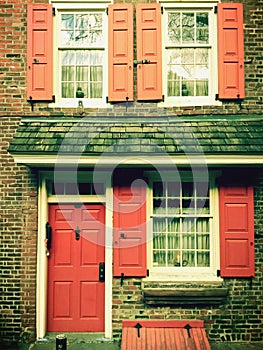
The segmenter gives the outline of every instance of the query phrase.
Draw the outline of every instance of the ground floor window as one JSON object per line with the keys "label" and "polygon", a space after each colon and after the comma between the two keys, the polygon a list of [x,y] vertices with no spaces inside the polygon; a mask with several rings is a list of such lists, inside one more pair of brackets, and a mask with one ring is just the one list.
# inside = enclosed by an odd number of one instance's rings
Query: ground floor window
{"label": "ground floor window", "polygon": [[196,272],[213,272],[215,265],[216,243],[218,239],[218,227],[216,227],[218,221],[215,215],[216,199],[215,194],[216,190],[210,177],[206,182],[200,178],[196,181],[190,181],[186,175],[186,179],[175,180],[171,178],[162,181],[153,179],[151,185],[151,231],[152,237],[148,253],[151,257],[150,261],[151,269],[159,273],[166,272],[181,273]]}

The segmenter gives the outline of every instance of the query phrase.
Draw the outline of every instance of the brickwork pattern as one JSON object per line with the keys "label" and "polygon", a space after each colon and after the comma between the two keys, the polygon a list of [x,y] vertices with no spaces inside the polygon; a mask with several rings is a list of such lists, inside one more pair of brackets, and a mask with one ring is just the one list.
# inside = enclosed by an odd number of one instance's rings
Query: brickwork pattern
{"label": "brickwork pattern", "polygon": [[30,172],[28,168],[14,164],[13,160],[7,152],[8,145],[19,122],[19,118],[1,117],[0,122],[1,153],[0,174],[0,225],[1,229],[0,240],[0,265],[1,275],[0,298],[0,338],[7,339],[17,338],[21,336],[25,337],[34,335],[35,331],[35,291],[36,269],[37,206],[37,185],[34,173]]}
{"label": "brickwork pattern", "polygon": [[[26,99],[26,6],[27,0],[0,0],[0,137],[1,141],[0,186],[0,266],[1,270],[0,301],[0,340],[33,339],[35,335],[36,313],[36,260],[37,238],[37,174],[25,167],[14,164],[12,157],[7,152],[7,148],[22,116],[37,116],[41,117],[56,116],[80,116],[78,109],[52,109],[45,103],[37,103],[33,113]],[[177,319],[204,319],[210,340],[256,341],[262,339],[262,320],[263,308],[262,303],[263,277],[262,261],[263,233],[263,173],[261,179],[255,190],[255,230],[257,235],[255,248],[256,254],[256,276],[250,285],[250,280],[238,279],[229,279],[224,282],[230,290],[228,302],[220,307],[212,308],[197,307],[193,308],[161,307],[149,307],[144,304],[142,295],[140,279],[125,279],[122,288],[119,279],[113,280],[113,321],[114,337],[120,337],[122,318]],[[196,115],[200,116],[218,114],[262,114],[263,66],[263,32],[262,28],[263,14],[263,0],[243,0],[245,24],[245,62],[246,98],[241,104],[234,102],[224,102],[221,107],[190,107],[159,109],[156,103],[128,103],[128,110],[124,103],[117,104],[111,109],[84,109],[84,115],[97,116],[143,116],[147,117],[156,116]],[[48,0],[34,0],[29,2],[48,3]]]}

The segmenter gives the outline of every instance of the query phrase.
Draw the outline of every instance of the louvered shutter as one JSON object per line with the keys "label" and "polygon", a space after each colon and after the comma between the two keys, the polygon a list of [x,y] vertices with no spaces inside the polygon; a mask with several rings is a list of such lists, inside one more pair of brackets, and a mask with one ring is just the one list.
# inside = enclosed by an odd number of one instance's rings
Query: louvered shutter
{"label": "louvered shutter", "polygon": [[136,22],[137,44],[137,61],[143,61],[147,60],[151,62],[147,64],[137,64],[137,100],[162,100],[162,58],[161,35],[161,6],[158,2],[152,4],[138,4],[136,8]]}
{"label": "louvered shutter", "polygon": [[133,24],[133,4],[114,4],[109,6],[108,11],[109,40],[108,41],[108,68],[109,72],[108,77],[108,102],[129,101],[133,101]]}
{"label": "louvered shutter", "polygon": [[114,215],[113,219],[114,225],[114,276],[137,276],[146,276],[146,195],[146,186],[142,183],[131,187],[130,184],[116,185],[114,189]]}
{"label": "louvered shutter", "polygon": [[52,5],[46,4],[28,4],[27,40],[27,100],[48,101],[52,101]]}
{"label": "louvered shutter", "polygon": [[218,3],[218,60],[219,82],[219,99],[232,99],[243,98],[245,97],[244,84],[244,49],[243,26],[243,5],[240,3]]}
{"label": "louvered shutter", "polygon": [[220,263],[220,276],[225,277],[249,277],[254,276],[254,230],[253,187],[237,186],[222,186],[220,189]]}

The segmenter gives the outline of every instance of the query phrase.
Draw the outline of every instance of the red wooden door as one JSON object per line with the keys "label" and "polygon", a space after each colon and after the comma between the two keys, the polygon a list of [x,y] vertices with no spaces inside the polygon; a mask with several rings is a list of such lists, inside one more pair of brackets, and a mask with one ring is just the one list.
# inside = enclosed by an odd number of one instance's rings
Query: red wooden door
{"label": "red wooden door", "polygon": [[104,262],[104,242],[105,238],[104,229],[104,206],[99,204],[83,205],[79,207],[72,204],[61,204],[63,205],[52,204],[49,208],[49,223],[52,229],[52,237],[49,260],[48,283],[48,331],[79,332],[104,332],[104,282],[99,282],[99,264]]}

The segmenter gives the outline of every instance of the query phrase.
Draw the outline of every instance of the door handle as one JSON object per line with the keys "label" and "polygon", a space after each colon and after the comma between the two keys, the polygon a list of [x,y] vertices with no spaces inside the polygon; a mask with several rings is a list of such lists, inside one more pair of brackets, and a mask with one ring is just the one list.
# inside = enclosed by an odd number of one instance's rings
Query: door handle
{"label": "door handle", "polygon": [[47,221],[46,226],[46,247],[48,251],[51,247],[52,235],[52,229],[49,223]]}
{"label": "door handle", "polygon": [[78,240],[80,239],[80,230],[78,226],[77,227],[75,230],[75,239]]}

